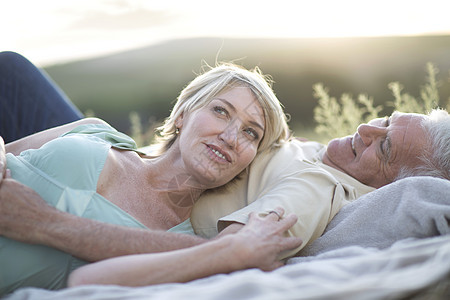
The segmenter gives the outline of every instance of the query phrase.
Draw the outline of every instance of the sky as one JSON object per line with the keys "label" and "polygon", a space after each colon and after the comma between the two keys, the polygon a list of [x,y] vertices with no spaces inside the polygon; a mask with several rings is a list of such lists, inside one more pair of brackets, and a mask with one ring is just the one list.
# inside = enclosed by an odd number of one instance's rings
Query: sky
{"label": "sky", "polygon": [[21,53],[39,66],[47,65],[119,52],[173,39],[197,37],[247,38],[328,37],[391,36],[405,35],[450,34],[449,0],[306,0],[228,0],[224,1],[204,0],[8,0],[0,0],[0,51],[9,50]]}

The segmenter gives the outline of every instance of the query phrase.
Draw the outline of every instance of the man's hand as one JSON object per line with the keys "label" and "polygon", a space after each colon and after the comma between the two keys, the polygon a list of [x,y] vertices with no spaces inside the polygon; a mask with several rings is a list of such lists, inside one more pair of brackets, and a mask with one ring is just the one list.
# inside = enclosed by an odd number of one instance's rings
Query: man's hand
{"label": "man's hand", "polygon": [[34,190],[10,178],[4,178],[0,186],[0,234],[12,239],[29,243],[39,243],[39,233],[35,231],[41,225],[48,221],[47,210],[55,210],[47,204]]}

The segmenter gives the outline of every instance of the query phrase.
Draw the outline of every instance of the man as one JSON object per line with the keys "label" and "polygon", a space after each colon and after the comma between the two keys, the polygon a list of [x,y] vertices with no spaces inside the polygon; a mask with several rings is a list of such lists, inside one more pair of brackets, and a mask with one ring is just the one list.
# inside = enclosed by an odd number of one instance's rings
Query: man
{"label": "man", "polygon": [[[435,110],[429,116],[396,112],[391,117],[375,119],[366,124],[361,124],[353,136],[333,139],[326,148],[318,143],[293,141],[283,147],[275,153],[266,153],[252,163],[247,181],[242,181],[225,193],[218,195],[207,195],[199,200],[192,215],[192,223],[198,234],[208,237],[216,235],[214,226],[208,226],[218,220],[219,230],[234,222],[226,231],[232,231],[232,226],[236,230],[246,222],[248,213],[252,211],[261,212],[268,212],[277,204],[287,211],[296,213],[299,218],[297,224],[288,232],[292,235],[299,236],[305,241],[300,248],[285,255],[290,256],[321,235],[326,226],[342,206],[366,193],[404,177],[422,175],[428,175],[450,179],[449,169],[450,125],[450,117],[445,110]],[[231,207],[230,199],[246,199],[242,202],[234,201],[235,206]],[[208,221],[206,216],[212,216]]]}
{"label": "man", "polygon": [[[211,238],[221,230],[223,234],[237,231],[246,223],[249,212],[254,211],[266,215],[280,205],[287,213],[295,212],[299,220],[288,233],[303,238],[304,244],[283,256],[292,256],[308,243],[320,236],[328,223],[342,206],[364,194],[404,176],[419,175],[433,175],[448,178],[448,153],[443,155],[441,150],[433,151],[438,141],[443,140],[441,149],[449,149],[449,137],[444,132],[450,132],[448,113],[437,110],[432,117],[421,115],[396,113],[386,119],[376,119],[360,126],[354,136],[331,140],[327,148],[317,143],[292,141],[275,151],[263,153],[252,164],[247,175],[218,193],[210,192],[199,200],[192,214],[191,221],[196,233],[201,236]],[[88,261],[93,261],[126,254],[167,251],[191,246],[204,242],[203,238],[186,235],[116,226],[74,216],[57,210],[49,206],[32,190],[9,178],[4,178],[0,187],[0,234],[18,241],[49,246]],[[438,162],[442,156],[447,164]],[[442,174],[431,173],[438,168]],[[429,161],[424,163],[424,157]]]}

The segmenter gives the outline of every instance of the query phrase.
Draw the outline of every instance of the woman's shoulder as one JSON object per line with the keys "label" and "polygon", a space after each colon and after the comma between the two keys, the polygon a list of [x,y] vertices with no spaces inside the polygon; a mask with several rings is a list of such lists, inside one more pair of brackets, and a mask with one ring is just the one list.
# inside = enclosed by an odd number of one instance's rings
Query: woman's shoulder
{"label": "woman's shoulder", "polygon": [[113,147],[125,150],[130,150],[137,151],[137,146],[134,140],[129,136],[125,134],[120,132],[105,122],[100,123],[93,123],[83,124],[76,127],[70,131],[62,135],[62,137],[71,136],[78,136],[87,137],[91,138],[98,139],[109,144]]}

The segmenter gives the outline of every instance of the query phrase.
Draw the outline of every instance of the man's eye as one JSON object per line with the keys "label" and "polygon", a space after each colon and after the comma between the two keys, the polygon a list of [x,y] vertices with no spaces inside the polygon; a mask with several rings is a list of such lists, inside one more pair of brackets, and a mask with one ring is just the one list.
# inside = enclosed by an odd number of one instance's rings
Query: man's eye
{"label": "man's eye", "polygon": [[384,154],[385,156],[385,148],[384,150],[386,140],[384,139],[383,139],[380,144],[380,150],[383,156]]}
{"label": "man's eye", "polygon": [[389,137],[387,137],[381,141],[380,145],[380,149],[382,154],[386,161],[389,161],[390,157],[390,146],[391,146]]}

